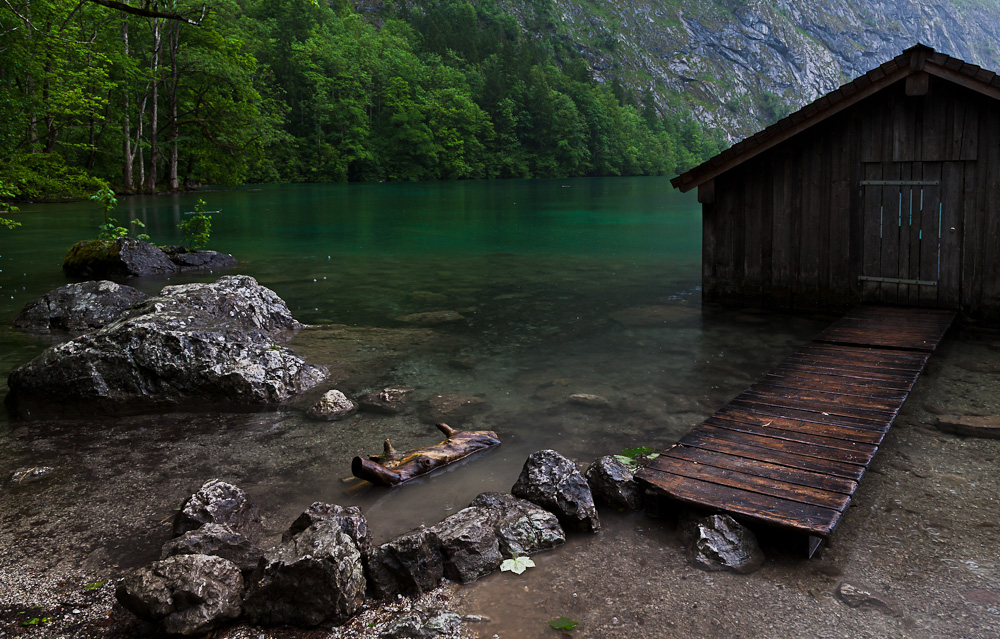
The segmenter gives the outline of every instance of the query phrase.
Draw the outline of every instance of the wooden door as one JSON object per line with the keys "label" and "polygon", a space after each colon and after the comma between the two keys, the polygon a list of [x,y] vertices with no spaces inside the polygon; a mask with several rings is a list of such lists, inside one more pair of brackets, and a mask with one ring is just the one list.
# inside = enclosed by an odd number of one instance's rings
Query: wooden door
{"label": "wooden door", "polygon": [[898,163],[876,167],[881,179],[863,180],[863,261],[860,282],[863,301],[868,302],[920,306],[940,306],[942,283],[943,231],[953,225],[950,213],[942,199],[940,168],[936,179],[910,179],[924,167],[917,163],[915,167]]}

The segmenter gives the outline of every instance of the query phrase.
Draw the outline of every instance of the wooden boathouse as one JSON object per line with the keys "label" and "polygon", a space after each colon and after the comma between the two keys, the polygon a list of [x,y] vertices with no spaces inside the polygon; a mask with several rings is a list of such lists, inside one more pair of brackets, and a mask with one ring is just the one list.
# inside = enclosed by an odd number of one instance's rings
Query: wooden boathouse
{"label": "wooden boathouse", "polygon": [[920,44],[674,179],[671,184],[685,192],[697,187],[703,210],[703,294],[706,301],[754,305],[774,308],[844,310],[860,302],[955,309],[968,316],[1000,320],[1000,76]]}

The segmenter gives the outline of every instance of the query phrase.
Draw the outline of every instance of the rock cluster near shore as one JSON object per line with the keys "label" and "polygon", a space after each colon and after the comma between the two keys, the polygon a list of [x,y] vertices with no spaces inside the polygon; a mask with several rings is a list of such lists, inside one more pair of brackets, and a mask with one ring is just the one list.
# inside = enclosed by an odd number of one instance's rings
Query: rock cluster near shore
{"label": "rock cluster near shore", "polygon": [[105,279],[109,278],[160,275],[192,271],[213,270],[233,267],[239,262],[231,255],[209,250],[189,250],[181,246],[158,247],[143,241],[128,237],[115,240],[84,240],[72,246],[64,259],[63,272],[72,277]]}
{"label": "rock cluster near shore", "polygon": [[191,284],[164,287],[160,294],[134,306],[110,325],[53,347],[10,373],[8,403],[18,414],[42,415],[54,405],[87,405],[126,410],[141,406],[144,410],[194,399],[221,405],[263,405],[280,403],[322,381],[328,375],[325,368],[309,364],[275,341],[285,333],[301,328],[281,298],[249,276],[226,276],[211,284]]}
{"label": "rock cluster near shore", "polygon": [[[121,604],[141,618],[157,623],[167,632],[189,636],[202,634],[242,616],[254,624],[309,627],[342,624],[359,611],[367,596],[381,599],[418,595],[436,588],[444,579],[468,584],[499,569],[503,561],[558,547],[567,540],[561,521],[576,522],[579,512],[588,511],[587,524],[573,527],[596,532],[600,526],[587,485],[574,463],[550,449],[531,454],[518,481],[521,490],[530,490],[534,501],[505,493],[483,492],[465,508],[432,526],[419,528],[373,548],[367,522],[360,509],[316,502],[294,521],[274,548],[264,550],[255,545],[261,531],[259,511],[248,495],[234,485],[211,479],[185,501],[174,521],[175,538],[164,544],[161,560],[127,575],[118,585],[116,595]],[[420,632],[395,636],[437,636],[428,620],[400,618],[395,626]],[[436,619],[451,630],[461,619],[453,614],[447,620]],[[195,593],[192,586],[198,579],[206,584],[203,592]],[[567,495],[565,486],[573,486],[573,496]]]}

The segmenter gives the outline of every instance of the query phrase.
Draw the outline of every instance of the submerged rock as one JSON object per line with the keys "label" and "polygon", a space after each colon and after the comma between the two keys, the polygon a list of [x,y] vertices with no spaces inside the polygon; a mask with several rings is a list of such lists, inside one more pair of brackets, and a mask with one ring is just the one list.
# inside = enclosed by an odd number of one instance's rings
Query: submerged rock
{"label": "submerged rock", "polygon": [[595,408],[607,408],[611,407],[611,402],[606,398],[599,395],[583,393],[577,393],[569,396],[568,401],[573,404]]}
{"label": "submerged rock", "polygon": [[167,633],[188,636],[201,635],[239,616],[241,611],[241,597],[244,583],[239,569],[232,563],[219,557],[196,554],[171,557],[135,571],[124,578],[117,586],[116,597],[124,607],[140,618],[160,623]]}
{"label": "submerged rock", "polygon": [[232,255],[207,250],[191,251],[183,247],[157,247],[143,241],[132,238],[120,238],[116,240],[84,240],[72,246],[65,257],[62,270],[71,277],[99,278],[162,275],[187,271],[206,270],[231,267],[238,263]]}
{"label": "submerged rock", "polygon": [[310,627],[326,622],[340,625],[355,614],[364,602],[366,584],[361,555],[351,538],[341,532],[337,522],[327,520],[318,522],[269,551],[264,556],[244,599],[244,611],[253,623],[265,625],[287,625]]}
{"label": "submerged rock", "polygon": [[455,311],[446,310],[444,311],[432,311],[401,316],[394,319],[400,322],[420,326],[432,326],[464,320],[462,315]]}
{"label": "submerged rock", "polygon": [[685,326],[694,325],[701,320],[701,308],[681,305],[651,305],[625,309],[610,314],[610,318],[617,323],[627,328],[644,328],[668,326]]}
{"label": "submerged rock", "polygon": [[585,475],[596,502],[615,508],[628,511],[637,510],[642,506],[643,489],[634,478],[633,474],[626,465],[611,455],[599,458],[589,466]]}
{"label": "submerged rock", "polygon": [[406,399],[415,388],[408,386],[400,385],[386,387],[363,396],[358,400],[362,411],[391,415],[401,414],[408,406]]}
{"label": "submerged rock", "polygon": [[323,380],[327,374],[326,368],[311,365],[274,341],[282,333],[302,327],[292,317],[285,303],[274,293],[248,276],[226,276],[211,284],[200,283],[165,287],[160,294],[132,307],[122,318],[103,328],[50,348],[12,373],[9,378],[8,404],[18,413],[47,413],[78,404],[96,405],[114,409],[149,410],[193,400],[224,405],[262,405],[279,403]]}
{"label": "submerged rock", "polygon": [[173,532],[176,537],[210,523],[229,526],[232,531],[237,532],[252,540],[258,539],[262,534],[261,518],[258,507],[242,489],[217,479],[206,481],[198,491],[187,498],[174,518]]}
{"label": "submerged rock", "polygon": [[754,572],[762,566],[765,558],[753,533],[729,516],[719,514],[690,521],[687,533],[692,540],[688,554],[693,564],[708,571],[726,570],[742,574]]}
{"label": "submerged rock", "polygon": [[354,414],[357,410],[357,405],[352,401],[341,391],[334,389],[328,391],[314,404],[307,410],[307,414],[310,418],[323,421],[334,421],[346,418]]}
{"label": "submerged rock", "polygon": [[118,318],[131,306],[146,299],[148,295],[134,288],[105,280],[69,284],[50,291],[43,296],[29,303],[13,320],[14,327],[38,331],[60,330],[67,331],[88,331],[103,327]]}
{"label": "submerged rock", "polygon": [[543,450],[531,454],[526,461],[518,479],[512,488],[511,493],[530,501],[555,514],[564,527],[573,530],[591,532],[599,532],[600,523],[589,485],[574,463],[554,450]]}
{"label": "submerged rock", "polygon": [[486,401],[478,397],[447,394],[439,394],[431,397],[422,404],[419,412],[422,422],[434,424],[443,422],[453,425],[465,424],[470,418],[484,410],[487,406]]}

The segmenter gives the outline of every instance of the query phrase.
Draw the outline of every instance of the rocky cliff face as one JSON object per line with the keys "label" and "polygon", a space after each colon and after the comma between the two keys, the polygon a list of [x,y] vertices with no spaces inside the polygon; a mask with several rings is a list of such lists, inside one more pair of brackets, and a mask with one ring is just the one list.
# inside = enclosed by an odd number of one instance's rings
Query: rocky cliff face
{"label": "rocky cliff face", "polygon": [[[720,129],[733,142],[875,67],[920,41],[945,53],[993,70],[1000,70],[1000,4],[992,0],[632,0],[628,2],[606,0],[500,0],[527,28],[544,23],[559,37],[570,40],[590,64],[596,77],[609,83],[616,80],[639,95],[650,87],[662,109],[687,110],[709,127]],[[548,13],[549,20],[537,19],[541,12]]]}

